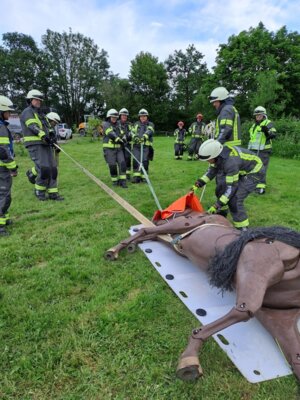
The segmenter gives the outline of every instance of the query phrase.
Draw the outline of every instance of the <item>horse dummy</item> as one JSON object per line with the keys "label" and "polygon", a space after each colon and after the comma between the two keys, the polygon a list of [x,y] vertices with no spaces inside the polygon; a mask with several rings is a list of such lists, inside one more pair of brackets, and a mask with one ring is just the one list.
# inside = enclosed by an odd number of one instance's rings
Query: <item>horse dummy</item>
{"label": "horse dummy", "polygon": [[215,321],[197,328],[193,330],[186,348],[180,357],[177,369],[177,377],[184,380],[193,380],[203,375],[198,356],[203,344],[209,337],[230,326],[239,322],[246,321],[255,316],[275,338],[297,378],[300,378],[300,233],[281,226],[252,228],[244,232],[235,229],[227,219],[218,215],[209,215],[203,212],[187,210],[175,214],[169,219],[156,221],[157,226],[142,227],[132,236],[118,244],[114,249],[117,253],[125,247],[129,252],[133,252],[139,243],[149,240],[162,240],[170,246],[181,255],[188,258],[191,262],[209,274],[210,283],[223,291],[236,289],[236,303],[228,313]]}

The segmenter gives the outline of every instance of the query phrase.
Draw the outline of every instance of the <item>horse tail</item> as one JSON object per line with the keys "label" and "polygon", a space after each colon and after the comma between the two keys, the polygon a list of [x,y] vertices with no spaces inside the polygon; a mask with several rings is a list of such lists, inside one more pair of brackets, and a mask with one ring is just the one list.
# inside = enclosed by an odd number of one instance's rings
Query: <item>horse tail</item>
{"label": "horse tail", "polygon": [[222,291],[233,291],[233,280],[236,270],[239,258],[244,247],[250,241],[257,239],[265,238],[268,240],[276,240],[297,248],[300,248],[300,233],[291,229],[279,226],[253,228],[241,233],[241,234],[237,239],[230,243],[222,250],[217,251],[214,257],[210,260],[208,270],[211,285],[221,289]]}

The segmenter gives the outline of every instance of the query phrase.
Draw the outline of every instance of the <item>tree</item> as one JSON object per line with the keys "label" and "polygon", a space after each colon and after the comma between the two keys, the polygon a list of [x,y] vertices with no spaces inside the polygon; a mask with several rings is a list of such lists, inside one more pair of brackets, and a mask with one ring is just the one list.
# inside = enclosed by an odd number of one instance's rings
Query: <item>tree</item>
{"label": "tree", "polygon": [[176,50],[173,55],[169,56],[165,63],[172,89],[172,99],[173,99],[175,108],[184,109],[186,113],[189,113],[190,106],[195,95],[201,87],[208,73],[206,63],[202,62],[204,56],[197,50],[193,44],[188,46],[186,52]]}
{"label": "tree", "polygon": [[38,49],[37,44],[31,36],[20,33],[14,32],[3,34],[3,39],[4,47],[0,48],[0,82],[1,92],[4,93],[14,100],[14,103],[18,104],[19,110],[23,108],[25,101],[25,96],[28,91],[33,88],[37,88],[47,94],[48,86],[48,75],[42,51]]}
{"label": "tree", "polygon": [[109,76],[109,66],[107,58],[107,54],[103,49],[99,50],[98,46],[94,44],[93,40],[78,33],[73,33],[70,28],[69,33],[60,33],[47,30],[46,34],[42,37],[42,41],[50,70],[51,70],[51,88],[50,92],[52,101],[60,115],[70,124],[74,123],[78,124],[80,118],[83,114],[92,112],[99,107],[99,102],[103,100],[98,90],[100,82]]}
{"label": "tree", "polygon": [[146,108],[150,114],[151,118],[159,128],[167,119],[167,110],[168,106],[167,104],[169,88],[167,73],[163,64],[158,62],[158,59],[149,53],[140,52],[135,59],[131,61],[130,73],[129,74],[129,80],[134,98],[134,103],[137,110],[141,108]]}

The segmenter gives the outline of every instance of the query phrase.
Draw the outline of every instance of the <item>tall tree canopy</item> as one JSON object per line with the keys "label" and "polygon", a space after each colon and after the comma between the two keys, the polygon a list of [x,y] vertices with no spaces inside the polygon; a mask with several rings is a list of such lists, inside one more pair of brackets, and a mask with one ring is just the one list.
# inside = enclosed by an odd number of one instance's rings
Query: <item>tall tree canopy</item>
{"label": "tall tree canopy", "polygon": [[206,64],[202,61],[204,56],[197,50],[193,44],[188,46],[185,52],[181,50],[177,51],[177,49],[173,54],[169,56],[165,63],[172,89],[172,99],[175,105],[180,109],[184,109],[187,114],[190,110],[190,106],[195,95],[201,87],[208,73]]}
{"label": "tall tree canopy", "polygon": [[166,121],[166,110],[168,106],[168,99],[167,97],[169,89],[167,73],[163,64],[158,62],[158,58],[148,53],[141,52],[131,62],[131,66],[129,76],[129,80],[134,97],[136,108],[146,108],[151,115],[151,118],[158,124]]}
{"label": "tall tree canopy", "polygon": [[79,33],[73,33],[70,29],[69,33],[60,33],[47,30],[46,34],[42,37],[42,41],[51,72],[51,86],[50,93],[53,103],[57,104],[58,112],[63,115],[65,120],[70,123],[79,122],[80,118],[84,113],[93,111],[99,107],[99,101],[103,101],[99,90],[99,83],[104,79],[108,78],[109,74],[109,66],[107,58],[107,54],[103,49],[99,50],[98,46],[94,43],[92,39],[86,37]]}

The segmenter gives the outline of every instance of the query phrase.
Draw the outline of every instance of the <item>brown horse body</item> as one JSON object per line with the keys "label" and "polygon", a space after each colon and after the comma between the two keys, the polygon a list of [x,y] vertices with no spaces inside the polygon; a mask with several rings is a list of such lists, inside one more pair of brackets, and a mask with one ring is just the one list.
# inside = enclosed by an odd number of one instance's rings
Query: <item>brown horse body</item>
{"label": "brown horse body", "polygon": [[[236,290],[236,303],[230,312],[213,322],[193,330],[187,347],[180,357],[177,373],[178,377],[185,380],[194,379],[202,375],[198,353],[204,341],[214,334],[238,322],[246,321],[255,315],[269,331],[278,342],[295,374],[300,380],[300,259],[300,238],[298,246],[292,246],[277,240],[269,240],[267,236],[247,242],[242,249],[238,259],[232,283]],[[166,222],[162,221],[159,226],[142,228],[135,234],[122,242],[113,249],[116,253],[126,246],[132,252],[137,244],[147,240],[155,240],[166,234],[173,235],[169,241],[173,248],[203,270],[207,270],[213,257],[233,242],[240,238],[241,232],[237,230],[223,217],[216,215],[209,215],[191,212],[189,214]]]}

